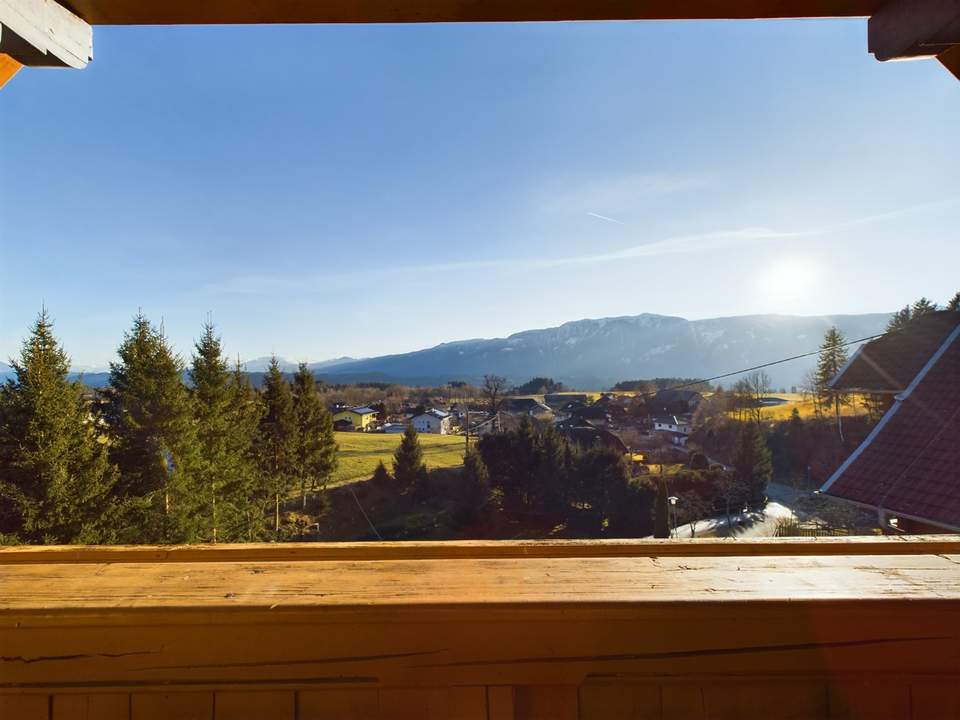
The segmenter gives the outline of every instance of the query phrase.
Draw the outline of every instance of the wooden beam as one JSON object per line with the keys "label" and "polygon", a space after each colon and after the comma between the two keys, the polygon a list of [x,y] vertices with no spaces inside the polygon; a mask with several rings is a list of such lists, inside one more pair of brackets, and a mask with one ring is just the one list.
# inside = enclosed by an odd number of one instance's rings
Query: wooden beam
{"label": "wooden beam", "polygon": [[21,69],[22,64],[15,60],[7,54],[0,53],[0,89]]}
{"label": "wooden beam", "polygon": [[90,25],[53,0],[0,0],[0,52],[7,54],[21,64],[31,66],[66,66],[76,68],[84,68],[92,58],[92,29]]}
{"label": "wooden beam", "polygon": [[148,545],[126,546],[0,546],[0,567],[23,564],[125,563],[244,562],[402,560],[554,558],[567,558],[759,556],[831,556],[945,554],[960,555],[960,535],[943,534],[924,536],[868,536],[801,538],[719,538],[683,540],[627,539],[620,540],[450,541],[354,542],[154,546]]}
{"label": "wooden beam", "polygon": [[935,56],[960,42],[960,0],[894,0],[884,6],[870,18],[868,25],[868,49],[880,61],[927,56]]}
{"label": "wooden beam", "polygon": [[69,0],[69,6],[81,17],[92,24],[126,25],[131,24],[248,24],[271,23],[377,23],[541,21],[635,19],[733,19],[823,17],[866,17],[880,8],[884,0],[683,0],[520,0],[488,0],[465,2],[461,0],[214,0],[203,2],[188,0]]}
{"label": "wooden beam", "polygon": [[949,50],[939,55],[938,58],[943,65],[960,81],[960,45],[958,45],[953,47]]}

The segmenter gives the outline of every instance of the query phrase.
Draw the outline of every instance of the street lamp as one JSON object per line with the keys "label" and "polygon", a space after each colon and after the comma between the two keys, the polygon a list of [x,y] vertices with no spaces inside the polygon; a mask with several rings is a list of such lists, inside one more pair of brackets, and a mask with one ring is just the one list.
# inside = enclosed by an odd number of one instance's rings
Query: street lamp
{"label": "street lamp", "polygon": [[672,520],[673,532],[672,530],[673,537],[677,537],[676,518],[676,508],[677,502],[679,498],[676,496],[669,496],[668,501],[670,505],[670,511],[672,516]]}

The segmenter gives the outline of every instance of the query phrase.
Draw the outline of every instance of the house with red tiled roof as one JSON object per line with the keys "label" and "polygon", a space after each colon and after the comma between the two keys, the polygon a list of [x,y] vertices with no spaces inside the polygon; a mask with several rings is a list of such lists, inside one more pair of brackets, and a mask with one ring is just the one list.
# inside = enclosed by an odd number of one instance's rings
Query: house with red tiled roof
{"label": "house with red tiled roof", "polygon": [[960,312],[939,312],[918,319],[903,329],[863,345],[831,382],[832,389],[839,392],[867,392],[889,397],[889,408],[870,434],[820,489],[822,493],[876,511],[883,526],[907,532],[960,532]]}

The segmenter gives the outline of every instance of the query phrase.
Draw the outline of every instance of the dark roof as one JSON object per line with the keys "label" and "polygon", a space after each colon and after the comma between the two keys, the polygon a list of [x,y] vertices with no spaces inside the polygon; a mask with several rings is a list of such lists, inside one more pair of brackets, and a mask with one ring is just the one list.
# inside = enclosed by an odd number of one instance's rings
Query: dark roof
{"label": "dark roof", "polygon": [[926,522],[950,529],[960,530],[960,325],[939,346],[867,438],[823,486],[823,493],[884,511],[889,514]]}
{"label": "dark roof", "polygon": [[699,391],[687,389],[664,389],[657,392],[654,398],[656,402],[678,402],[676,401],[688,402],[702,399],[702,395]]}
{"label": "dark roof", "polygon": [[883,393],[897,393],[905,389],[951,332],[960,324],[960,313],[944,311],[921,316],[902,329],[883,336],[860,347],[832,381],[830,386],[835,390]]}
{"label": "dark roof", "polygon": [[590,426],[563,426],[560,431],[572,442],[584,447],[588,448],[598,443],[622,453],[626,454],[628,449],[619,436],[604,429]]}

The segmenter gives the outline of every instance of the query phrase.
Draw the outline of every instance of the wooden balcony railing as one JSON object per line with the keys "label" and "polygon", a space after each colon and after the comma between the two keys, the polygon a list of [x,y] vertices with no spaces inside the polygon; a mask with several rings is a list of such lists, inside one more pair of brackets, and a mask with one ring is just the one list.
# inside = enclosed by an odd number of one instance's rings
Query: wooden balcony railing
{"label": "wooden balcony railing", "polygon": [[960,537],[858,538],[777,541],[409,543],[272,545],[162,548],[21,547],[0,549],[0,719],[63,718],[343,719],[434,718],[470,720],[608,718],[960,718]]}

